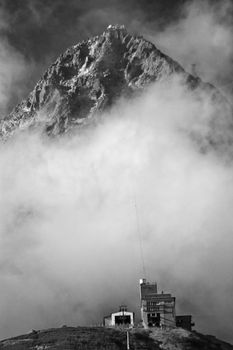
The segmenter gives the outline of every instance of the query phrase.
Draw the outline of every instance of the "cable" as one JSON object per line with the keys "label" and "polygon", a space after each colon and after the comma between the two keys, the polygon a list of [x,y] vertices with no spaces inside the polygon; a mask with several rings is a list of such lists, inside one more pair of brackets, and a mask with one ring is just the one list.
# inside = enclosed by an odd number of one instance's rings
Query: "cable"
{"label": "cable", "polygon": [[143,243],[141,234],[140,225],[139,216],[137,204],[136,200],[136,196],[134,196],[135,211],[136,217],[137,230],[139,242],[140,249],[141,261],[142,263],[143,277],[146,278],[146,273],[145,262],[144,258]]}

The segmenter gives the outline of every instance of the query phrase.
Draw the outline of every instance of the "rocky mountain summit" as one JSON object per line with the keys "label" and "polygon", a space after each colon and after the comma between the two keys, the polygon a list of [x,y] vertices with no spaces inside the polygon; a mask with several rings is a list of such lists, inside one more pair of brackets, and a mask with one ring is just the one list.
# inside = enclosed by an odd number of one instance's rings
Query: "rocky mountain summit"
{"label": "rocky mountain summit", "polygon": [[37,127],[49,134],[56,135],[64,133],[75,126],[84,125],[92,119],[92,117],[111,106],[120,96],[132,96],[150,83],[168,79],[175,73],[180,75],[185,83],[192,89],[204,89],[216,99],[223,99],[212,85],[204,83],[198,78],[189,74],[176,62],[161,52],[151,43],[147,41],[142,37],[129,35],[124,26],[109,26],[103,34],[82,42],[66,50],[48,69],[28,97],[18,104],[14,110],[0,122],[0,136],[7,137],[19,129],[23,130],[29,127]]}
{"label": "rocky mountain summit", "polygon": [[[0,341],[0,349],[9,350],[24,350],[28,349],[35,350],[41,350],[45,349],[56,350],[73,350],[77,349],[84,350],[92,350],[97,349],[102,350],[123,350],[127,349],[127,342],[126,331],[122,329],[107,328],[101,327],[64,327],[38,331],[32,331],[31,333],[6,340]],[[232,350],[233,346],[214,337],[194,332],[189,332],[179,328],[170,331],[155,329],[148,331],[141,329],[131,329],[129,332],[129,346],[131,350],[194,350]]]}

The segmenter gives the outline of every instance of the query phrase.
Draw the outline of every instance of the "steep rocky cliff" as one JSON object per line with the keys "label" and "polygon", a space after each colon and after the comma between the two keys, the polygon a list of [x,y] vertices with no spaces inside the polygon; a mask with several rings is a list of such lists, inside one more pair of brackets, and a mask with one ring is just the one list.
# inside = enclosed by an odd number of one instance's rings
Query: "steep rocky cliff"
{"label": "steep rocky cliff", "polygon": [[55,135],[63,133],[74,127],[87,123],[96,115],[110,106],[121,96],[131,96],[153,82],[169,79],[175,73],[179,74],[187,85],[193,89],[205,89],[213,98],[222,99],[220,95],[212,85],[203,83],[200,79],[189,74],[176,62],[161,52],[151,43],[141,37],[129,35],[124,26],[109,26],[103,34],[82,42],[66,50],[48,69],[36,85],[33,91],[7,116],[0,122],[0,135],[5,138],[17,130],[35,126],[50,134]]}

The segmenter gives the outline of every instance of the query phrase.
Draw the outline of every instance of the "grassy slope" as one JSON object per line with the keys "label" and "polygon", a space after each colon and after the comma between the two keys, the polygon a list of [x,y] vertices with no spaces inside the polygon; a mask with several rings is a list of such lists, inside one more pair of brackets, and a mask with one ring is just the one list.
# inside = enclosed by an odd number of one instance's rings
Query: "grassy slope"
{"label": "grassy slope", "polygon": [[[126,339],[126,332],[123,330],[111,329],[100,327],[63,327],[56,329],[50,329],[31,333],[6,340],[0,342],[0,349],[9,350],[24,350],[28,349],[35,350],[53,350],[57,349],[68,350],[103,350],[122,350],[127,348]],[[150,333],[141,329],[135,329],[130,331],[130,349],[135,350],[157,350],[161,349],[172,350],[206,350],[208,349],[233,350],[233,346],[229,344],[220,341],[213,337],[203,335],[196,333],[192,333],[179,329],[174,330],[170,332],[160,330],[156,330]]]}

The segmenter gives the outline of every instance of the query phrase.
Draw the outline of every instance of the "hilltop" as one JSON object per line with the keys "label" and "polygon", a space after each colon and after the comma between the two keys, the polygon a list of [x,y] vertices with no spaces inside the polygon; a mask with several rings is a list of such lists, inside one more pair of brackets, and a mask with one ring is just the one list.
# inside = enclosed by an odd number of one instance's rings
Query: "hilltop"
{"label": "hilltop", "polygon": [[[46,349],[55,350],[78,350],[92,350],[97,349],[122,350],[127,348],[126,331],[124,330],[100,327],[67,327],[65,326],[61,328],[38,331],[32,331],[31,333],[5,340],[0,342],[0,349],[9,350],[24,350],[28,349],[35,350],[42,350]],[[168,350],[182,350],[186,349],[193,350],[205,350],[210,349],[229,350],[233,350],[233,346],[229,344],[219,340],[212,336],[204,335],[194,332],[189,332],[179,328],[169,331],[155,329],[152,331],[148,331],[141,329],[133,329],[129,331],[129,341],[131,350],[157,350],[161,349]]]}

